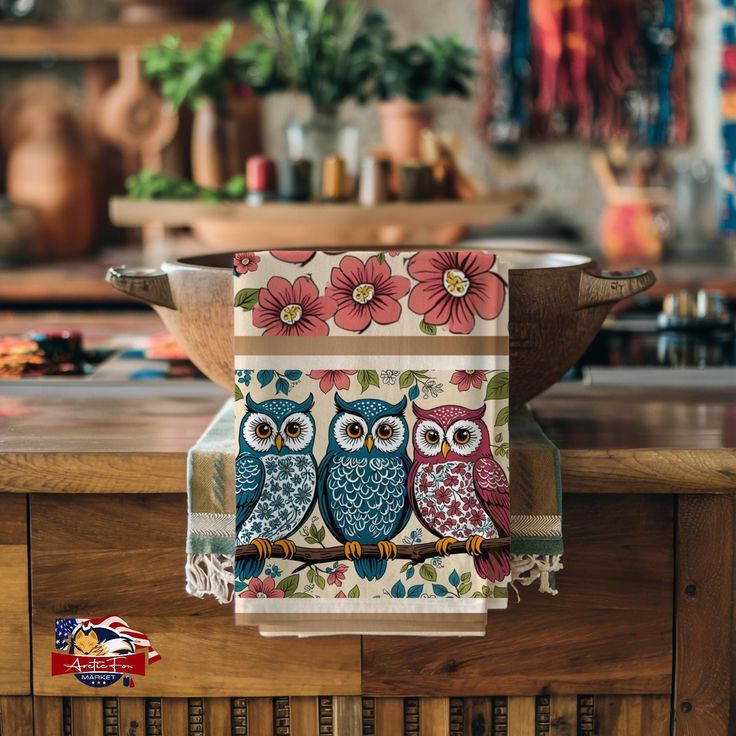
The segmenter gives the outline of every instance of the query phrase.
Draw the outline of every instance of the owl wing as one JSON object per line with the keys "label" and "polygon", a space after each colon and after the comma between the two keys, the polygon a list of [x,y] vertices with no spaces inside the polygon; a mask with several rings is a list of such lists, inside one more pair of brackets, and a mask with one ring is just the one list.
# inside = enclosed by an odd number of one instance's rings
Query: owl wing
{"label": "owl wing", "polygon": [[473,471],[475,491],[484,509],[492,519],[498,531],[500,536],[508,536],[510,531],[509,482],[501,466],[491,457],[485,457],[478,460],[474,465]]}
{"label": "owl wing", "polygon": [[243,524],[252,513],[263,491],[265,478],[265,472],[263,464],[256,458],[246,454],[240,454],[236,460],[236,530],[240,530]]}
{"label": "owl wing", "polygon": [[317,477],[317,499],[321,515],[327,527],[335,538],[341,543],[345,543],[346,539],[336,523],[333,515],[329,489],[328,486],[330,475],[331,466],[335,455],[331,453],[324,456],[319,465]]}
{"label": "owl wing", "polygon": [[405,501],[400,519],[397,520],[396,530],[393,536],[400,533],[404,528],[408,522],[413,508],[412,492],[413,484],[413,465],[407,454],[404,454],[402,458],[407,480]]}

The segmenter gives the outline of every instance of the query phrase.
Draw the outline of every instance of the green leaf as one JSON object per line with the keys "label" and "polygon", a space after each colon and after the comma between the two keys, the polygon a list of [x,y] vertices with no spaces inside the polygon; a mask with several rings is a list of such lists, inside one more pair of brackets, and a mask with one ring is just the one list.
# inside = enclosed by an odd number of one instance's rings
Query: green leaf
{"label": "green leaf", "polygon": [[502,599],[508,598],[508,591],[506,587],[500,586],[495,586],[493,592],[493,598]]}
{"label": "green leaf", "polygon": [[318,540],[319,538],[319,533],[317,528],[315,524],[311,523],[309,529],[309,535]]}
{"label": "green leaf", "polygon": [[466,582],[461,584],[459,588],[457,590],[458,595],[460,596],[464,595],[470,591],[472,587],[472,583],[470,582]]}
{"label": "green leaf", "polygon": [[326,583],[325,578],[318,574],[315,577],[315,584],[322,590],[326,589],[325,588]]}
{"label": "green leaf", "polygon": [[310,568],[308,568],[306,575],[307,579],[309,583],[313,583],[315,575],[315,573],[314,569]]}
{"label": "green leaf", "polygon": [[243,395],[239,385],[236,384],[234,388],[234,400],[237,401],[243,400]]}
{"label": "green leaf", "polygon": [[472,575],[472,573],[468,571],[461,574],[461,582],[466,582],[470,580]]}
{"label": "green leaf", "polygon": [[412,385],[414,382],[414,372],[408,370],[401,373],[399,378],[399,382],[400,388],[405,389]]}
{"label": "green leaf", "polygon": [[317,530],[317,534],[316,537],[318,541],[318,542],[322,543],[324,540],[326,535],[326,531],[324,525]]}
{"label": "green leaf", "polygon": [[481,591],[475,591],[477,592],[473,593],[472,598],[485,598],[485,597]]}
{"label": "green leaf", "polygon": [[495,437],[495,441],[496,443],[500,443],[501,442],[503,438],[503,434],[502,433],[498,433]]}
{"label": "green leaf", "polygon": [[385,253],[381,252],[379,253],[378,253],[376,257],[379,264],[385,263],[386,257]]}
{"label": "green leaf", "polygon": [[399,572],[403,574],[405,572],[412,566],[412,562],[408,560],[401,568]]}
{"label": "green leaf", "polygon": [[428,324],[423,319],[420,323],[420,331],[425,334],[432,336],[435,336],[437,333],[437,327],[434,325]]}
{"label": "green leaf", "polygon": [[509,419],[509,406],[504,406],[498,413],[496,418],[495,425],[497,427],[502,426],[508,423]]}
{"label": "green leaf", "polygon": [[319,544],[319,541],[315,538],[310,535],[307,535],[304,539],[305,543],[314,545]]}
{"label": "green leaf", "polygon": [[304,592],[295,592],[289,597],[296,598],[314,598],[314,596],[308,593]]}
{"label": "green leaf", "polygon": [[371,386],[379,387],[379,377],[377,371],[373,370],[358,370],[358,381],[362,388],[362,392],[364,392]]}
{"label": "green leaf", "polygon": [[482,593],[483,593],[484,597],[490,597],[491,593],[490,587],[487,585],[483,585],[481,589]]}
{"label": "green leaf", "polygon": [[419,572],[421,577],[429,582],[433,582],[437,580],[437,573],[435,568],[430,564],[424,563],[420,568]]}
{"label": "green leaf", "polygon": [[508,457],[509,453],[509,443],[503,443],[495,449],[494,454],[500,457]]}
{"label": "green leaf", "polygon": [[238,291],[235,297],[235,307],[239,307],[246,311],[252,310],[256,305],[258,301],[259,289],[253,288],[246,288]]}
{"label": "green leaf", "polygon": [[493,376],[488,383],[485,399],[488,400],[499,400],[508,399],[509,395],[509,371],[501,371]]}
{"label": "green leaf", "polygon": [[360,589],[356,583],[349,591],[347,595],[348,598],[359,598],[360,596]]}
{"label": "green leaf", "polygon": [[286,597],[291,597],[298,587],[300,578],[299,574],[294,574],[282,579],[278,584],[276,588],[283,591]]}

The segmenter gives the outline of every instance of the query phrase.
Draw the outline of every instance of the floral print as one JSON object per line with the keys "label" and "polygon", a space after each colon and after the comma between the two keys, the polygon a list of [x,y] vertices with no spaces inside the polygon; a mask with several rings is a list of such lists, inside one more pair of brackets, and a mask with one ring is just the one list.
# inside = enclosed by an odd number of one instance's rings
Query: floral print
{"label": "floral print", "polygon": [[264,329],[263,335],[280,336],[325,336],[329,334],[329,328],[326,321],[334,315],[336,308],[334,300],[326,296],[319,296],[318,289],[312,280],[305,276],[298,277],[293,284],[281,277],[274,276],[269,280],[266,288],[260,289],[257,305],[253,309],[253,325]]}
{"label": "floral print", "polygon": [[342,390],[347,390],[350,386],[350,376],[357,374],[357,370],[315,370],[308,374],[310,378],[319,381],[319,386],[321,391],[326,394],[334,388]]}
{"label": "floral print", "polygon": [[234,271],[236,276],[257,270],[260,261],[260,257],[254,253],[250,252],[243,252],[235,255],[234,260]]}
{"label": "floral print", "polygon": [[240,593],[240,598],[285,598],[285,592],[277,587],[273,577],[267,576],[262,580],[257,577],[251,578],[245,590]]}
{"label": "floral print", "polygon": [[345,574],[348,569],[347,565],[335,563],[328,571],[327,580],[327,585],[333,585],[337,587],[341,587],[342,583],[345,579]]}
{"label": "floral print", "polygon": [[457,370],[452,375],[450,379],[450,383],[457,386],[459,391],[464,392],[468,391],[471,387],[477,389],[481,388],[483,383],[487,380],[488,371],[478,370]]}
{"label": "floral print", "polygon": [[401,314],[401,306],[398,300],[407,294],[410,286],[409,281],[405,276],[392,275],[390,267],[385,261],[381,262],[377,256],[370,257],[365,263],[355,256],[345,256],[331,272],[331,284],[324,292],[338,304],[335,316],[335,324],[342,329],[361,333],[373,322],[384,325],[397,322]]}
{"label": "floral print", "polygon": [[476,316],[486,320],[495,319],[500,313],[505,299],[505,285],[501,278],[491,271],[495,261],[495,255],[477,252],[444,252],[420,252],[413,256],[407,267],[408,273],[419,282],[412,290],[409,297],[409,308],[414,312],[423,316],[423,320],[427,325],[441,326],[446,325],[451,333],[468,334],[474,329]]}

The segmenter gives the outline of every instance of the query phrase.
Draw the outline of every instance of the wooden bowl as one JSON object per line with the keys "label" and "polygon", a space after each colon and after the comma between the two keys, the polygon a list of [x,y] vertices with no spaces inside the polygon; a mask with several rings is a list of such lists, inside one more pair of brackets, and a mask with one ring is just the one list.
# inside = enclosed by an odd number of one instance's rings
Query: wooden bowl
{"label": "wooden bowl", "polygon": [[[536,396],[558,381],[579,358],[595,336],[607,314],[616,303],[648,288],[656,279],[651,271],[639,269],[624,274],[599,272],[588,257],[563,253],[527,253],[515,251],[498,251],[498,255],[509,264],[510,295],[511,405],[518,405]],[[188,356],[210,379],[230,391],[233,385],[233,317],[232,252],[189,257],[162,264],[162,270],[110,268],[106,280],[117,288],[152,305]]]}

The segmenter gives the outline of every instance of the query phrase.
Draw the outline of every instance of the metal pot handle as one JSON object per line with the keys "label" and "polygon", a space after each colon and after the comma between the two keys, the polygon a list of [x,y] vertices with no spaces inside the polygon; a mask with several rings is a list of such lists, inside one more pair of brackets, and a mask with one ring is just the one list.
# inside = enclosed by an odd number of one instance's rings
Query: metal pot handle
{"label": "metal pot handle", "polygon": [[616,302],[628,298],[649,288],[655,283],[656,277],[650,269],[636,268],[626,272],[617,272],[585,270],[581,271],[578,300],[578,308],[582,308]]}
{"label": "metal pot handle", "polygon": [[129,268],[125,266],[116,266],[108,269],[105,280],[117,289],[133,297],[143,300],[150,304],[164,307],[175,310],[176,306],[174,302],[167,274],[157,269],[135,268]]}

